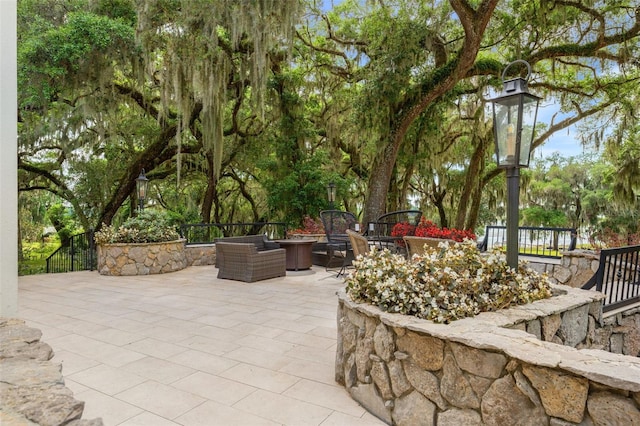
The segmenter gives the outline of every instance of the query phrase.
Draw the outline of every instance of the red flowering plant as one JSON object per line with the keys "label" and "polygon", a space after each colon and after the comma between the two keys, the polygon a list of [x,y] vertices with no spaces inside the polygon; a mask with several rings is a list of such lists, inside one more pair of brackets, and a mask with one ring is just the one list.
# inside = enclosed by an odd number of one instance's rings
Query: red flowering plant
{"label": "red flowering plant", "polygon": [[392,227],[391,236],[397,236],[402,237],[408,235],[413,235],[416,231],[416,226],[406,222],[399,222]]}
{"label": "red flowering plant", "polygon": [[294,234],[324,234],[325,232],[324,227],[320,219],[315,219],[307,215],[303,219],[303,226],[300,228],[298,228],[287,231],[287,234],[290,236]]}
{"label": "red flowering plant", "polygon": [[422,217],[417,227],[405,222],[396,224],[393,228],[392,232],[392,236],[397,236],[414,235],[420,237],[427,237],[441,239],[448,239],[460,242],[464,241],[466,239],[476,240],[476,235],[470,230],[461,230],[453,228],[441,228],[431,221]]}

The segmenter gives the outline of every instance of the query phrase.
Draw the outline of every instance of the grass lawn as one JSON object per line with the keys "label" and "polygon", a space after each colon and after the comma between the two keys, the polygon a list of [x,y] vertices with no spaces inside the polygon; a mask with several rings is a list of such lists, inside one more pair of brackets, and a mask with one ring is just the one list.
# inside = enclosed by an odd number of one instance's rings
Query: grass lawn
{"label": "grass lawn", "polygon": [[51,240],[53,241],[39,242],[23,242],[23,260],[20,260],[18,266],[18,275],[28,275],[44,273],[46,272],[46,258],[56,250],[60,245],[59,240]]}

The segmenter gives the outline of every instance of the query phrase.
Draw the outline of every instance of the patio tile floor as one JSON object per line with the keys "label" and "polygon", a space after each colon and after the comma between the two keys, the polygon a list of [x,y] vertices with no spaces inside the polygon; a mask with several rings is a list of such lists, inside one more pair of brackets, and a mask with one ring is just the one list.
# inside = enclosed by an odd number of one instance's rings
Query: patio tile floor
{"label": "patio tile floor", "polygon": [[286,425],[349,426],[383,425],[381,421],[369,414],[334,381],[334,358],[336,343],[336,291],[343,286],[343,280],[319,267],[297,272],[288,271],[285,277],[250,283],[216,279],[217,271],[214,266],[199,266],[169,274],[137,277],[106,277],[92,271],[19,277],[19,317],[43,332],[42,340],[55,350],[54,362],[62,363],[66,384],[85,405],[84,418],[102,417],[105,426],[222,425]]}

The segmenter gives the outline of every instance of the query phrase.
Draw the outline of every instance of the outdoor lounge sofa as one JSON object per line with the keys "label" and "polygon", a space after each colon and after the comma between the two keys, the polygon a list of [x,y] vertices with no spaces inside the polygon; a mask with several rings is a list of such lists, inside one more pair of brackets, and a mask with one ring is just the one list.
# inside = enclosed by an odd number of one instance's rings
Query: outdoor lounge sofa
{"label": "outdoor lounge sofa", "polygon": [[229,279],[247,282],[253,282],[286,275],[286,251],[283,249],[276,249],[259,251],[254,243],[216,242],[216,248],[218,273],[217,277],[223,279]]}
{"label": "outdoor lounge sofa", "polygon": [[[267,239],[266,235],[261,234],[259,235],[251,235],[243,236],[229,237],[217,238],[213,240],[217,247],[217,244],[222,242],[227,243],[250,243],[254,245],[258,251],[264,251],[268,250],[279,249],[280,245],[274,241],[271,241]],[[223,254],[216,250],[216,267],[219,267],[220,263],[223,262]]]}

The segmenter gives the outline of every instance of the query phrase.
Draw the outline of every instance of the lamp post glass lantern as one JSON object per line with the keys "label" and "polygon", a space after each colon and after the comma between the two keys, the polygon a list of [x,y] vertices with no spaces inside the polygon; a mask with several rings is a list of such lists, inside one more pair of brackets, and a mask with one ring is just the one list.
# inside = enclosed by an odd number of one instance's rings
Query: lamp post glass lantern
{"label": "lamp post glass lantern", "polygon": [[333,209],[334,207],[335,200],[336,196],[336,186],[334,182],[330,182],[327,186],[327,193],[330,209]]}
{"label": "lamp post glass lantern", "polygon": [[142,210],[144,209],[144,202],[147,196],[148,183],[149,181],[145,174],[145,170],[143,168],[141,172],[136,179],[136,185],[137,193],[139,204],[139,209]]}
{"label": "lamp post glass lantern", "polygon": [[[529,93],[527,85],[531,74],[531,67],[525,60],[517,60],[507,65],[502,74],[503,90],[499,96],[491,100],[493,107],[493,124],[497,166],[506,169],[507,184],[507,263],[509,267],[517,269],[518,263],[519,179],[519,168],[529,166],[531,147],[533,139],[539,102],[541,98]],[[524,64],[527,68],[527,79],[519,78],[505,80],[506,71],[514,64]]]}

